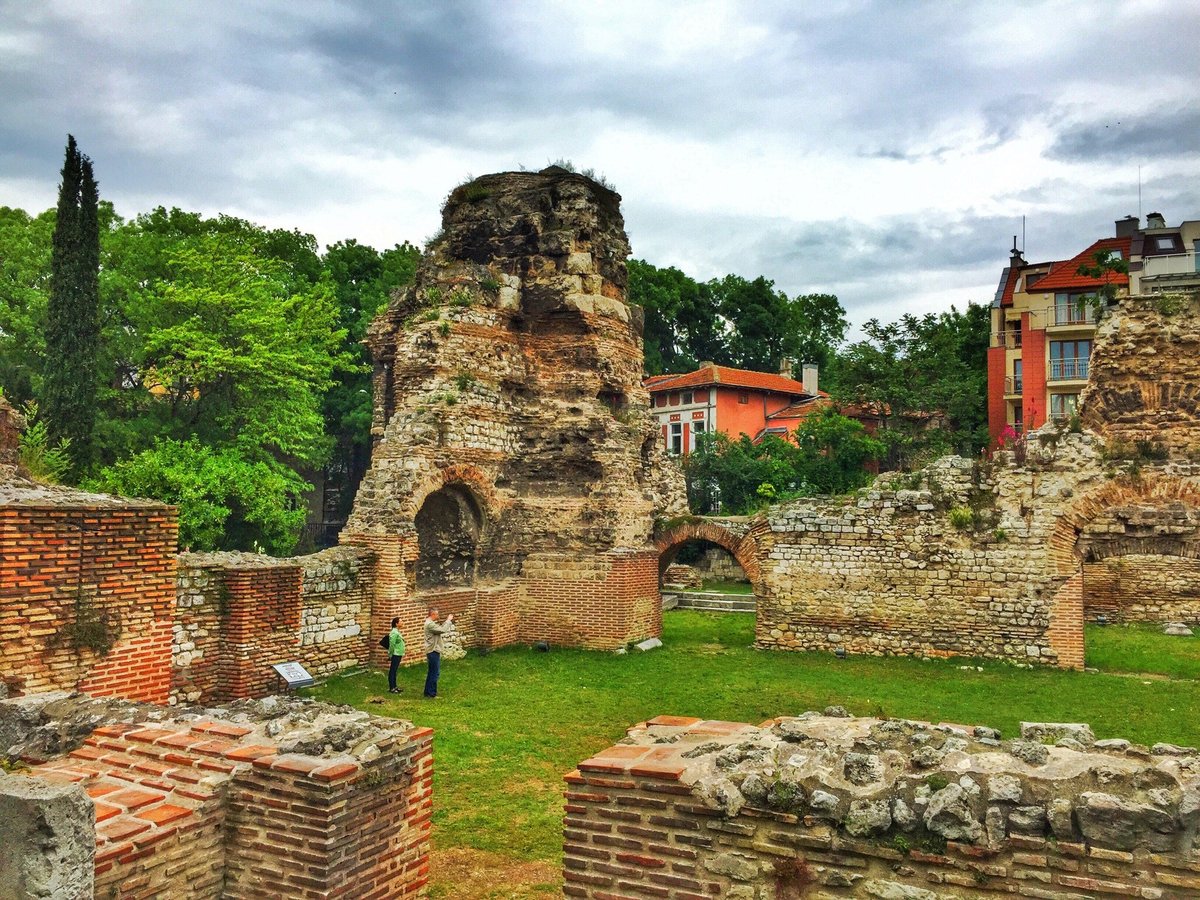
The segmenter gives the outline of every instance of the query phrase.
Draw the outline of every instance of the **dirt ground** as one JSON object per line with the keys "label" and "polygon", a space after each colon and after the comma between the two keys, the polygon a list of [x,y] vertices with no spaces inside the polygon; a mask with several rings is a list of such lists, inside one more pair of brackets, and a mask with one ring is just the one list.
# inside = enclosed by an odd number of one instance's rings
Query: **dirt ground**
{"label": "dirt ground", "polygon": [[463,848],[431,851],[431,882],[430,897],[439,900],[492,900],[554,897],[561,895],[561,880],[560,869],[552,863],[543,861],[520,861],[498,854]]}

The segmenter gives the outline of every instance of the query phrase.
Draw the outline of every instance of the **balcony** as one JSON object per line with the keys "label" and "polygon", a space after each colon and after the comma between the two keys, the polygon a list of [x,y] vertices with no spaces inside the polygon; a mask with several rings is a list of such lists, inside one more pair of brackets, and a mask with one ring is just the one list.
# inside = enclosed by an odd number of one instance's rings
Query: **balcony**
{"label": "balcony", "polygon": [[1020,330],[1007,330],[991,334],[991,347],[1004,347],[1008,349],[1020,349],[1022,346],[1022,334]]}
{"label": "balcony", "polygon": [[1089,358],[1066,358],[1064,359],[1051,359],[1048,381],[1058,381],[1087,380],[1089,376]]}
{"label": "balcony", "polygon": [[1098,321],[1097,309],[1090,303],[1057,304],[1053,309],[1053,325],[1061,326],[1095,325]]}
{"label": "balcony", "polygon": [[1193,250],[1184,253],[1149,256],[1143,257],[1141,275],[1142,279],[1168,276],[1194,276],[1199,273],[1197,255]]}
{"label": "balcony", "polygon": [[1022,377],[1010,376],[1005,377],[1005,394],[1010,396],[1015,395],[1021,395],[1023,392],[1022,381]]}

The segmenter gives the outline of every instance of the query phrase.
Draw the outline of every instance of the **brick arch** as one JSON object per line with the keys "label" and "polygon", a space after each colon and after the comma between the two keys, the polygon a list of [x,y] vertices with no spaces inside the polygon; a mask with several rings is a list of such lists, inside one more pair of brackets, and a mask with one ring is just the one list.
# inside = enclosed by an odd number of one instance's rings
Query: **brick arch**
{"label": "brick arch", "polygon": [[[1107,514],[1114,507],[1136,505],[1160,507],[1178,503],[1200,510],[1200,486],[1194,480],[1168,475],[1144,475],[1136,479],[1126,478],[1115,479],[1082,497],[1060,517],[1048,541],[1048,557],[1052,572],[1058,583],[1050,608],[1049,625],[1049,644],[1058,655],[1058,666],[1081,669],[1084,664],[1083,632],[1084,618],[1083,587],[1083,534],[1091,523]],[[1145,552],[1200,558],[1200,533],[1188,541],[1178,536],[1151,538],[1128,536],[1105,541],[1106,557]]]}
{"label": "brick arch", "polygon": [[751,532],[740,535],[715,521],[692,520],[670,529],[656,538],[654,543],[659,555],[660,575],[674,558],[677,551],[684,544],[693,540],[707,541],[721,547],[730,553],[742,568],[751,584],[756,596],[762,596],[761,571],[757,542]]}
{"label": "brick arch", "polygon": [[[1200,485],[1195,480],[1168,475],[1146,475],[1136,479],[1122,478],[1111,480],[1096,490],[1085,495],[1060,517],[1048,541],[1049,559],[1057,576],[1068,578],[1077,571],[1082,561],[1080,550],[1080,538],[1087,526],[1116,506],[1137,505],[1164,506],[1177,502],[1200,510]],[[1163,550],[1171,555],[1195,556],[1198,552],[1194,541],[1175,540],[1162,542]],[[1132,540],[1126,552],[1144,552],[1137,549],[1138,543]]]}
{"label": "brick arch", "polygon": [[468,464],[455,464],[431,471],[417,483],[412,492],[408,504],[409,519],[414,518],[425,502],[429,495],[448,486],[457,484],[467,489],[478,504],[484,515],[486,528],[487,524],[494,521],[502,506],[494,487],[493,479],[488,474],[476,467]]}

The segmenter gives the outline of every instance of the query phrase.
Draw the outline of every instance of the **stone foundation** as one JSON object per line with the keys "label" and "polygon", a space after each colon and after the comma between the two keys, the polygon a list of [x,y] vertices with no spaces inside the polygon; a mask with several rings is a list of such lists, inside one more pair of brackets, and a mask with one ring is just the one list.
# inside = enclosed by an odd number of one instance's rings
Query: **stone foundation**
{"label": "stone foundation", "polygon": [[[45,863],[60,879],[86,859],[93,868],[77,874],[77,881],[94,875],[95,896],[210,898],[306,897],[335,898],[396,898],[422,896],[427,881],[432,781],[431,732],[406,723],[312,702],[277,698],[178,715],[164,709],[131,704],[102,706],[82,696],[44,695],[0,703],[0,728],[31,766],[19,782],[37,782],[72,798],[70,821],[54,826],[56,854]],[[0,774],[0,807],[11,801],[18,778]],[[22,873],[1,855],[0,886]],[[59,733],[63,743],[47,753],[45,733]],[[51,895],[92,897],[91,891]]]}
{"label": "stone foundation", "polygon": [[572,897],[772,900],[803,897],[926,900],[1012,896],[1075,900],[1107,896],[1164,900],[1200,896],[1200,853],[1195,840],[1200,817],[1200,757],[1195,749],[1161,744],[1148,749],[1120,741],[1096,741],[1086,725],[1028,725],[1008,740],[991,728],[843,717],[845,711],[772,720],[759,725],[663,716],[634,727],[624,741],[584,762],[568,776],[564,825],[564,893]]}

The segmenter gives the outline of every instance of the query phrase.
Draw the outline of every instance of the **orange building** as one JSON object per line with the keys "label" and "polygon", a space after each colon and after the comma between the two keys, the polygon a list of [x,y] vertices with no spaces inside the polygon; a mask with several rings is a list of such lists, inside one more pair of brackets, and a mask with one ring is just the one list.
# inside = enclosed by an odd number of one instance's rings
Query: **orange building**
{"label": "orange building", "polygon": [[[806,417],[832,403],[827,395],[818,389],[818,367],[810,364],[803,365],[802,382],[790,377],[790,364],[785,362],[780,374],[765,373],[706,363],[693,372],[648,377],[644,383],[650,393],[652,410],[660,425],[663,443],[668,452],[677,455],[686,455],[695,447],[697,436],[717,430],[735,439],[744,433],[757,443],[771,433],[792,441],[795,430]],[[879,416],[843,410],[846,414],[863,422],[871,432],[878,423]]]}

